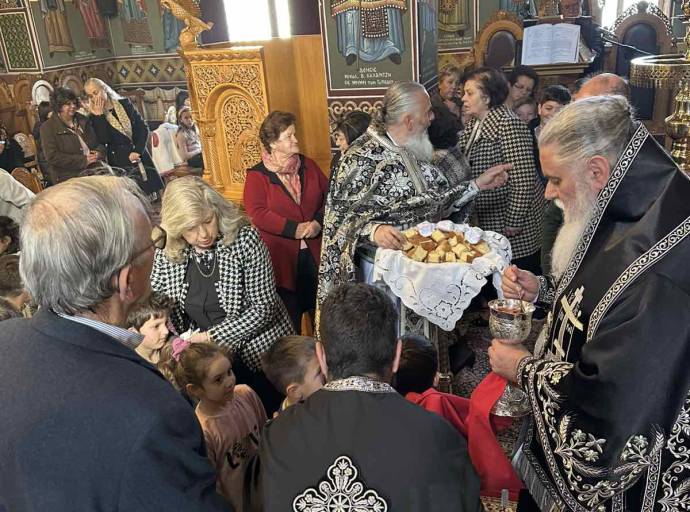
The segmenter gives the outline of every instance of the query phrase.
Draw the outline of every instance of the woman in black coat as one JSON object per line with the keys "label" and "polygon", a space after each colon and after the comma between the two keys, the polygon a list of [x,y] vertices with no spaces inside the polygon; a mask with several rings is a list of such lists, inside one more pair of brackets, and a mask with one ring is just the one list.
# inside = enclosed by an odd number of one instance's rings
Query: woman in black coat
{"label": "woman in black coat", "polygon": [[163,188],[163,184],[157,172],[146,146],[149,134],[148,128],[144,120],[131,102],[118,94],[102,80],[95,78],[90,78],[85,85],[84,90],[91,99],[89,106],[91,113],[90,119],[100,143],[106,147],[108,163],[112,166],[127,169],[134,169],[138,171],[139,163],[143,164],[147,171],[147,180],[139,180],[136,172],[131,176],[136,178],[144,192],[151,194]]}

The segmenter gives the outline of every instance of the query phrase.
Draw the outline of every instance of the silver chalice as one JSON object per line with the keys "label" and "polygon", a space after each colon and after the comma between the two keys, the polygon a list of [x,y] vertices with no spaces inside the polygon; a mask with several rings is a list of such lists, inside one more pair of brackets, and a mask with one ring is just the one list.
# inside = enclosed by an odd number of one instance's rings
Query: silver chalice
{"label": "silver chalice", "polygon": [[[519,344],[528,337],[531,329],[531,321],[535,306],[528,302],[516,299],[497,299],[489,302],[490,314],[489,324],[491,333],[494,338],[499,339],[508,344]],[[492,413],[498,416],[521,417],[530,413],[529,405],[526,394],[521,390],[507,383],[505,390],[494,406]]]}

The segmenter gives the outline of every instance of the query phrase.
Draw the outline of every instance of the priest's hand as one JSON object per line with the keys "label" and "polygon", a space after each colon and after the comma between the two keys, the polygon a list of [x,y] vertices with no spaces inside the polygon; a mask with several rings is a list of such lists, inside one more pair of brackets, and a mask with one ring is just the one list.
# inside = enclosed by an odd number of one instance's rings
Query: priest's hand
{"label": "priest's hand", "polygon": [[513,168],[512,164],[502,164],[495,166],[488,169],[478,177],[475,181],[476,184],[480,190],[488,190],[503,186],[507,183],[508,175],[507,171]]}
{"label": "priest's hand", "polygon": [[520,362],[524,358],[533,355],[520,344],[508,344],[499,339],[493,339],[491,345],[488,350],[489,360],[492,370],[499,375],[505,378],[513,384],[517,384],[517,369]]}
{"label": "priest's hand", "polygon": [[503,271],[502,280],[502,291],[506,299],[519,299],[534,303],[537,297],[539,289],[539,281],[537,277],[529,271],[521,270],[515,265],[511,265]]}
{"label": "priest's hand", "polygon": [[373,239],[377,246],[384,249],[401,250],[406,240],[405,238],[399,230],[392,226],[382,224],[377,227],[373,235]]}

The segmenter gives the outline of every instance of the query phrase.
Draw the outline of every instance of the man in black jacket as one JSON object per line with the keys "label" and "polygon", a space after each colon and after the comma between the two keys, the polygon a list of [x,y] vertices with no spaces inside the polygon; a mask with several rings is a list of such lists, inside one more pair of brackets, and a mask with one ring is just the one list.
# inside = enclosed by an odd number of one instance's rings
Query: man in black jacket
{"label": "man in black jacket", "polygon": [[407,401],[388,384],[400,361],[401,342],[395,338],[396,310],[387,295],[378,288],[361,283],[347,283],[333,289],[322,304],[320,329],[322,342],[317,343],[317,355],[322,370],[328,381],[324,388],[311,395],[304,403],[297,404],[284,411],[264,429],[260,448],[261,494],[266,512],[315,510],[444,511],[465,512],[480,510],[479,480],[469,459],[465,440],[443,419]]}
{"label": "man in black jacket", "polygon": [[133,351],[142,338],[122,328],[130,309],[150,292],[149,279],[155,246],[162,245],[163,236],[152,243],[150,220],[144,200],[129,180],[111,177],[76,178],[44,191],[31,205],[24,220],[20,269],[24,284],[41,308],[34,318],[4,321],[0,336],[0,433],[0,509],[14,512],[119,510],[124,511],[226,511],[230,508],[215,493],[215,476],[205,454],[202,433],[191,408],[152,366]]}

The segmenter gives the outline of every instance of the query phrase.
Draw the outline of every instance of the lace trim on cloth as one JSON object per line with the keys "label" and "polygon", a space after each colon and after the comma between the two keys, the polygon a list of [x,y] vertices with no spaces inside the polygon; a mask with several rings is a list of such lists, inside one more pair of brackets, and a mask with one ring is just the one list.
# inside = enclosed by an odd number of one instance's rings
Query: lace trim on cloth
{"label": "lace trim on cloth", "polygon": [[358,468],[348,456],[339,456],[328,469],[326,474],[316,488],[312,487],[307,489],[293,500],[292,508],[293,512],[335,512],[339,511],[366,512],[387,512],[388,504],[375,490],[366,488],[358,478]]}
{"label": "lace trim on cloth", "polygon": [[[534,498],[547,504],[561,506],[563,500],[568,509],[577,512],[603,512],[609,509],[605,503],[610,500],[612,506],[621,501],[612,499],[635,484],[646,470],[648,475],[644,493],[654,494],[661,461],[661,452],[664,446],[664,435],[654,427],[648,435],[633,435],[627,441],[616,464],[612,468],[597,465],[607,440],[571,426],[575,419],[575,414],[561,410],[561,404],[567,398],[556,389],[557,384],[573,369],[573,363],[530,360],[521,368],[522,372],[518,374],[528,395],[534,414],[534,421],[528,433],[528,443],[536,429],[549,471],[557,490],[547,483],[551,496],[543,495],[543,484],[548,481],[529,451],[529,444],[523,445],[524,455],[530,460],[517,460],[516,464],[521,475],[528,486],[540,495]],[[540,482],[535,482],[534,473],[538,473]],[[650,503],[642,512],[653,509]]]}
{"label": "lace trim on cloth", "polygon": [[368,377],[358,376],[354,376],[343,379],[336,380],[326,383],[323,389],[330,391],[357,391],[373,393],[397,393],[389,384]]}

